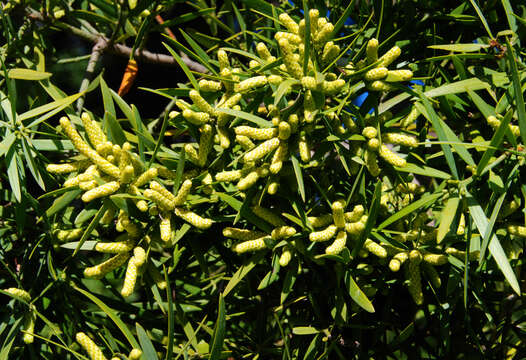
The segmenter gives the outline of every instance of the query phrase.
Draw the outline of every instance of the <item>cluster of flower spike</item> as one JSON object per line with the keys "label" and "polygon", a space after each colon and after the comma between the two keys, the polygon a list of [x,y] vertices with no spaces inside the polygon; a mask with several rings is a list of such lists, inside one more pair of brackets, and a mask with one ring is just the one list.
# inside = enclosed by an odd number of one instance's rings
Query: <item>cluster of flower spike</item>
{"label": "cluster of flower spike", "polygon": [[[261,250],[271,247],[279,241],[288,239],[296,234],[296,228],[286,225],[285,221],[271,210],[255,204],[251,209],[254,214],[274,227],[272,231],[268,233],[252,230],[230,227],[223,228],[223,234],[225,237],[241,241],[233,246],[233,251],[239,254]],[[292,253],[293,241],[284,246],[279,262],[281,266],[286,266],[292,258]]]}
{"label": "cluster of flower spike", "polygon": [[331,240],[336,235],[334,242],[326,248],[325,253],[331,255],[337,255],[344,249],[347,241],[347,234],[356,238],[363,232],[368,217],[364,213],[364,207],[360,205],[355,206],[351,212],[345,212],[346,204],[344,200],[337,200],[331,204],[332,213],[314,217],[308,217],[308,221],[313,228],[323,228],[325,229],[309,233],[309,240],[313,242],[323,242]]}
{"label": "cluster of flower spike", "polygon": [[[160,239],[168,245],[172,238],[172,221],[177,217],[200,229],[207,229],[212,225],[212,221],[202,217],[187,209],[185,204],[192,187],[192,180],[186,179],[175,194],[167,189],[161,182],[166,184],[176,178],[176,174],[162,166],[153,167],[146,169],[138,155],[132,152],[132,146],[127,142],[120,146],[108,141],[99,124],[85,112],[81,117],[90,145],[83,139],[66,117],[60,119],[60,124],[73,145],[84,156],[80,160],[68,163],[47,165],[47,171],[57,174],[77,173],[64,182],[65,187],[77,186],[85,191],[80,198],[87,203],[119,193],[125,194],[132,198],[138,210],[160,217]],[[129,260],[122,294],[127,297],[133,292],[138,270],[146,259],[144,249],[136,245],[142,239],[149,239],[149,235],[145,234],[149,227],[133,218],[124,210],[117,211],[115,207],[108,207],[100,220],[100,224],[114,224],[117,231],[125,233],[112,242],[96,244],[95,250],[104,253],[114,254],[114,256],[100,264],[86,269],[84,273],[86,277],[101,277],[119,267]],[[60,241],[72,241],[81,237],[84,229],[57,229],[55,233]],[[133,249],[134,255],[130,256]]]}
{"label": "cluster of flower spike", "polygon": [[[102,351],[99,347],[89,336],[82,332],[78,332],[76,335],[76,340],[78,344],[80,344],[83,349],[87,353],[91,360],[105,360],[107,359],[104,355]],[[130,351],[128,356],[128,360],[139,360],[142,356],[142,350],[135,348]],[[113,360],[117,360],[121,358],[116,356],[111,358]]]}

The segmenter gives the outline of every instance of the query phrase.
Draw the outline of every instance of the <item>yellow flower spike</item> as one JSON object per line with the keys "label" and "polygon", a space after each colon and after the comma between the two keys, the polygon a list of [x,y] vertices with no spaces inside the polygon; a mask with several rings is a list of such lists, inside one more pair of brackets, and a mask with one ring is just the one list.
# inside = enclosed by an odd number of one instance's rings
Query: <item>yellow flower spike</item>
{"label": "yellow flower spike", "polygon": [[168,210],[173,210],[175,206],[175,203],[158,192],[154,190],[150,189],[146,189],[143,194],[143,195],[151,201],[158,205],[161,209]]}
{"label": "yellow flower spike", "polygon": [[[446,253],[455,257],[461,260],[464,260],[467,252],[459,250],[455,248],[449,247],[450,248],[446,248]],[[478,250],[471,252],[469,254],[469,260],[473,261],[478,259],[479,253],[480,253]]]}
{"label": "yellow flower spike", "polygon": [[298,24],[298,34],[303,40],[305,37],[305,19],[301,19],[299,23]]}
{"label": "yellow flower spike", "polygon": [[257,161],[276,149],[280,145],[280,141],[277,137],[266,141],[262,143],[255,148],[244,155],[244,162],[248,162]]}
{"label": "yellow flower spike", "polygon": [[57,237],[59,241],[63,242],[76,240],[80,238],[84,232],[84,229],[80,228],[76,229],[66,230],[58,230],[56,234]]}
{"label": "yellow flower spike", "polygon": [[200,130],[201,134],[199,146],[198,163],[200,167],[203,167],[206,163],[209,153],[212,147],[213,139],[213,130],[211,126],[206,124],[202,126],[201,125]]}
{"label": "yellow flower spike", "polygon": [[221,82],[208,80],[203,79],[199,81],[199,87],[202,91],[209,92],[216,92],[221,90],[222,88],[222,84]]}
{"label": "yellow flower spike", "polygon": [[335,225],[331,224],[325,229],[321,231],[313,232],[309,234],[309,240],[315,242],[329,241],[338,231],[338,229]]}
{"label": "yellow flower spike", "polygon": [[387,67],[400,56],[401,52],[401,50],[398,46],[394,46],[379,59],[381,64],[377,66],[380,66]]}
{"label": "yellow flower spike", "polygon": [[132,165],[128,165],[124,167],[125,168],[121,171],[120,182],[120,183],[124,184],[128,184],[129,183],[133,180],[134,174],[134,169]]}
{"label": "yellow flower spike", "polygon": [[212,116],[215,116],[216,112],[214,108],[200,95],[198,91],[194,90],[191,90],[189,94],[190,98],[197,107],[197,108],[203,112],[205,112]]}
{"label": "yellow flower spike", "polygon": [[397,192],[406,194],[407,193],[416,194],[420,194],[424,192],[425,192],[425,187],[417,184],[415,183],[401,183],[397,185],[396,190]]}
{"label": "yellow flower spike", "polygon": [[261,42],[259,42],[256,46],[256,50],[259,56],[264,60],[268,62],[269,62],[269,59],[273,57],[267,47],[265,43]]}
{"label": "yellow flower spike", "polygon": [[241,93],[244,93],[255,89],[264,86],[268,83],[267,77],[262,75],[263,76],[258,76],[246,79],[234,85],[234,91]]}
{"label": "yellow flower spike", "polygon": [[135,257],[131,257],[128,262],[128,265],[126,271],[122,289],[121,290],[121,295],[124,297],[129,297],[133,293],[135,286],[137,278],[138,272],[138,266],[135,261]]}
{"label": "yellow flower spike", "polygon": [[406,252],[400,252],[393,256],[393,257],[389,264],[389,267],[391,271],[395,272],[399,271],[400,267],[403,263],[409,259],[409,254]]}
{"label": "yellow flower spike", "polygon": [[366,49],[366,53],[367,63],[371,64],[377,61],[378,59],[378,51],[379,43],[377,39],[373,38],[368,41]]}
{"label": "yellow flower spike", "polygon": [[402,128],[406,128],[408,127],[415,122],[420,114],[419,110],[415,107],[412,107],[411,110],[407,116],[402,120],[401,120],[400,124]]}
{"label": "yellow flower spike", "polygon": [[140,349],[135,348],[133,349],[132,349],[128,357],[129,360],[140,360],[141,357],[143,353],[142,352]]}
{"label": "yellow flower spike", "polygon": [[345,248],[347,237],[347,235],[345,231],[339,231],[334,242],[331,245],[326,248],[325,253],[329,255],[337,255]]}
{"label": "yellow flower spike", "polygon": [[426,262],[432,265],[443,265],[447,263],[448,262],[447,257],[446,255],[440,254],[434,254],[428,253],[423,255],[423,260]]}
{"label": "yellow flower spike", "polygon": [[[322,47],[327,41],[330,37],[331,34],[334,29],[334,25],[331,23],[326,23],[320,28],[318,32],[314,37],[314,42],[315,46],[320,47]],[[320,25],[318,22],[318,26]]]}
{"label": "yellow flower spike", "polygon": [[291,133],[296,133],[298,129],[299,125],[299,116],[296,114],[291,114],[287,120],[287,121],[289,124],[291,129]]}
{"label": "yellow flower spike", "polygon": [[457,229],[456,234],[460,236],[464,235],[465,231],[465,218],[464,214],[461,214],[460,221],[459,219],[459,224]]}
{"label": "yellow flower spike", "polygon": [[175,101],[175,105],[182,111],[184,111],[186,109],[191,109],[191,105],[190,104],[183,100],[178,99],[178,100]]}
{"label": "yellow flower spike", "polygon": [[141,232],[141,228],[130,220],[129,218],[125,218],[121,220],[121,224],[124,229],[128,234],[130,238],[137,238],[140,236]]}
{"label": "yellow flower spike", "polygon": [[278,128],[278,138],[281,140],[286,140],[290,137],[292,130],[291,132],[291,127],[289,123],[284,121],[283,121],[279,123]]}
{"label": "yellow flower spike", "polygon": [[202,112],[196,112],[192,110],[188,109],[184,109],[182,114],[185,119],[189,122],[195,125],[202,125],[210,121],[210,116],[208,113]]}
{"label": "yellow flower spike", "polygon": [[412,250],[409,255],[408,278],[409,283],[408,288],[410,294],[417,305],[421,305],[423,302],[423,296],[421,280],[420,268],[420,264],[422,257],[420,253],[416,250]]}
{"label": "yellow flower spike", "polygon": [[343,88],[345,84],[345,80],[341,79],[335,79],[337,80],[329,81],[323,81],[322,85],[322,89],[325,94],[328,95],[334,95],[340,92],[342,88]]}
{"label": "yellow flower spike", "polygon": [[130,257],[130,253],[120,253],[100,264],[90,267],[84,269],[84,276],[92,278],[102,278],[106,274],[121,266]]}
{"label": "yellow flower spike", "polygon": [[220,70],[231,67],[230,66],[230,64],[227,53],[223,49],[219,49],[217,53],[217,55],[220,67]]}
{"label": "yellow flower spike", "polygon": [[88,354],[91,360],[106,360],[106,358],[103,354],[101,350],[86,334],[82,332],[78,332],[76,335],[76,340]]}
{"label": "yellow flower spike", "polygon": [[174,180],[176,177],[176,172],[170,170],[164,166],[160,166],[158,167],[157,168],[158,176],[167,179]]}
{"label": "yellow flower spike", "polygon": [[113,194],[120,188],[120,183],[116,181],[113,181],[99,186],[84,193],[81,198],[85,202],[89,202],[95,199]]}
{"label": "yellow flower spike", "polygon": [[[494,116],[492,115],[487,118],[487,123],[495,130],[497,130],[500,125],[501,122]],[[520,130],[518,126],[509,124],[508,126],[513,135],[516,137],[520,136]]]}
{"label": "yellow flower spike", "polygon": [[363,128],[362,135],[365,137],[369,139],[375,138],[377,135],[377,129],[373,127],[370,126]]}
{"label": "yellow flower spike", "polygon": [[165,242],[169,242],[171,239],[172,232],[171,228],[171,224],[170,213],[166,212],[163,212],[161,216],[162,216],[162,218],[160,222],[160,236],[161,240]]}
{"label": "yellow flower spike", "polygon": [[158,192],[163,196],[165,197],[175,205],[176,199],[174,195],[162,185],[156,181],[151,181],[149,185],[150,188]]}
{"label": "yellow flower spike", "polygon": [[315,228],[325,227],[333,222],[333,215],[331,214],[325,214],[325,215],[314,217],[309,216],[307,219],[311,226]]}
{"label": "yellow flower spike", "polygon": [[271,75],[267,76],[268,83],[277,86],[283,82],[283,78],[281,76],[277,75]]}
{"label": "yellow flower spike", "polygon": [[364,74],[364,79],[368,81],[380,80],[385,78],[388,74],[388,69],[384,67],[377,67],[379,68],[375,68],[368,71]]}
{"label": "yellow flower spike", "polygon": [[379,151],[379,155],[386,161],[389,163],[394,166],[401,167],[405,167],[407,164],[406,160],[402,158],[392,151],[384,144],[382,144]]}
{"label": "yellow flower spike", "polygon": [[242,229],[230,227],[225,227],[227,228],[224,228],[222,233],[226,237],[238,240],[246,241],[250,240],[254,240],[265,236],[267,235],[263,233],[258,231]]}
{"label": "yellow flower spike", "polygon": [[382,136],[382,141],[388,143],[401,145],[409,147],[417,147],[418,145],[416,138],[405,134],[393,133],[383,133]]}
{"label": "yellow flower spike", "polygon": [[279,183],[275,181],[274,181],[270,183],[269,184],[267,189],[267,193],[270,195],[275,195],[277,192],[279,188]]}
{"label": "yellow flower spike", "polygon": [[334,202],[333,202],[331,207],[332,209],[332,214],[334,225],[339,229],[343,229],[345,226],[345,220],[344,213],[345,201],[343,200],[338,200]]}
{"label": "yellow flower spike", "polygon": [[244,173],[240,170],[233,170],[229,171],[223,171],[216,174],[215,177],[216,181],[227,182],[231,182],[237,180],[239,180],[243,174]]}
{"label": "yellow flower spike", "polygon": [[98,186],[98,182],[95,180],[91,180],[89,181],[81,182],[78,184],[80,189],[86,191],[96,188]]}
{"label": "yellow flower spike", "polygon": [[365,152],[364,157],[365,164],[371,175],[375,177],[379,175],[381,170],[380,169],[377,163],[377,158],[376,153],[373,152],[367,149]]}
{"label": "yellow flower spike", "polygon": [[369,151],[376,152],[380,147],[380,141],[376,138],[372,138],[367,141],[367,148]]}
{"label": "yellow flower spike", "polygon": [[256,183],[260,176],[257,170],[253,170],[244,177],[240,179],[236,185],[238,189],[242,191],[246,190],[251,187]]}
{"label": "yellow flower spike", "polygon": [[277,40],[283,55],[283,61],[288,73],[294,78],[301,79],[303,75],[303,70],[301,66],[295,58],[290,44],[288,40],[284,38],[282,38]]}
{"label": "yellow flower spike", "polygon": [[328,64],[334,60],[339,54],[340,50],[340,46],[336,45],[331,41],[330,41],[325,44],[325,45],[323,49],[322,56],[322,61],[324,64]]}
{"label": "yellow flower spike", "polygon": [[292,33],[286,32],[281,32],[281,31],[276,33],[274,37],[278,42],[282,39],[288,40],[287,41],[291,44],[296,45],[301,44],[302,40],[300,36]]}
{"label": "yellow flower spike", "polygon": [[309,12],[309,17],[311,29],[311,36],[317,32],[318,30],[319,11],[316,9],[310,9]]}
{"label": "yellow flower spike", "polygon": [[296,230],[292,227],[288,226],[282,226],[276,228],[272,230],[271,235],[272,239],[277,240],[285,239],[290,237],[296,234]]}
{"label": "yellow flower spike", "polygon": [[135,243],[135,242],[131,240],[115,242],[98,242],[95,246],[95,250],[102,253],[109,253],[113,254],[126,253],[132,249]]}
{"label": "yellow flower spike", "polygon": [[200,166],[198,153],[195,149],[191,144],[185,144],[184,148],[186,156],[187,159],[197,166]]}
{"label": "yellow flower spike", "polygon": [[387,250],[383,247],[375,242],[369,239],[365,239],[364,245],[365,249],[376,256],[380,258],[386,258],[387,256]]}
{"label": "yellow flower spike", "polygon": [[240,254],[247,252],[256,251],[267,248],[264,239],[266,238],[264,237],[261,238],[247,241],[237,244],[233,247],[233,251],[239,254]]}
{"label": "yellow flower spike", "polygon": [[315,117],[315,113],[317,109],[316,106],[311,90],[307,90],[305,93],[303,107],[304,105],[304,116],[306,123],[310,123],[314,122]]}
{"label": "yellow flower spike", "polygon": [[256,205],[251,207],[252,212],[257,216],[264,220],[270,224],[276,227],[281,227],[286,225],[282,218],[271,210],[260,206]]}
{"label": "yellow flower spike", "polygon": [[290,248],[287,246],[285,246],[280,257],[279,262],[280,266],[282,267],[286,267],[290,262],[292,258],[292,254]]}
{"label": "yellow flower spike", "polygon": [[29,344],[33,343],[34,339],[34,330],[36,318],[36,314],[33,310],[29,312],[24,315],[24,319],[23,330],[27,332],[23,334],[23,340],[25,344]]}
{"label": "yellow flower spike", "polygon": [[346,223],[345,227],[345,231],[350,234],[353,235],[358,235],[362,233],[364,231],[365,227],[365,223],[361,221],[357,221],[359,222],[350,223]]}
{"label": "yellow flower spike", "polygon": [[375,91],[379,92],[386,91],[390,91],[396,89],[396,88],[389,84],[381,80],[376,80],[366,85],[366,88],[371,91]]}
{"label": "yellow flower spike", "polygon": [[283,142],[281,142],[278,148],[274,154],[272,158],[270,168],[269,166],[269,170],[272,174],[276,174],[281,170],[283,163],[286,159],[288,154],[288,147],[287,143]]}
{"label": "yellow flower spike", "polygon": [[150,168],[141,174],[133,183],[133,185],[137,187],[141,187],[147,183],[154,178],[158,176],[158,169],[156,168]]}
{"label": "yellow flower spike", "polygon": [[274,128],[265,128],[261,129],[248,126],[238,126],[234,128],[236,135],[241,135],[256,140],[268,140],[273,138],[278,135],[278,129]]}
{"label": "yellow flower spike", "polygon": [[95,163],[100,170],[109,175],[115,178],[119,178],[120,174],[119,169],[114,165],[109,162],[101,156],[94,150],[89,147],[87,143],[83,140],[70,122],[66,117],[60,118],[60,123],[66,134],[73,144],[78,151],[90,159],[94,163]]}
{"label": "yellow flower spike", "polygon": [[46,166],[46,170],[50,173],[59,174],[65,174],[86,169],[89,166],[90,162],[86,160],[81,160],[83,161],[72,162],[74,163],[54,164],[49,164]]}
{"label": "yellow flower spike", "polygon": [[225,128],[217,126],[216,129],[219,140],[220,146],[224,149],[226,149],[230,147],[230,143],[229,134],[227,130]]}
{"label": "yellow flower spike", "polygon": [[309,162],[311,159],[311,153],[309,144],[305,136],[301,136],[298,143],[298,147],[300,155],[301,160],[304,162]]}
{"label": "yellow flower spike", "polygon": [[2,290],[8,293],[16,296],[26,301],[26,302],[30,302],[31,301],[31,297],[29,293],[26,291],[22,289],[16,288],[7,288]]}
{"label": "yellow flower spike", "polygon": [[286,27],[288,31],[294,34],[298,34],[299,25],[286,13],[283,13],[278,16],[280,22]]}
{"label": "yellow flower spike", "polygon": [[[233,91],[234,85],[234,77],[232,74],[232,70],[228,68],[224,68],[220,71],[219,75],[226,80],[222,80],[222,82],[225,88],[227,93],[231,93]],[[231,81],[228,80],[233,80]]]}
{"label": "yellow flower spike", "polygon": [[416,240],[419,234],[419,232],[415,230],[412,230],[406,233],[400,234],[395,237],[396,240],[401,242],[414,241]]}
{"label": "yellow flower spike", "polygon": [[400,82],[407,81],[411,80],[413,76],[413,72],[410,70],[406,69],[402,69],[400,70],[392,70],[388,71],[387,77],[385,80],[389,82]]}
{"label": "yellow flower spike", "polygon": [[431,283],[434,288],[440,288],[441,286],[441,281],[440,277],[438,273],[434,267],[428,263],[421,263],[421,267],[422,267]]}
{"label": "yellow flower spike", "polygon": [[191,211],[176,207],[174,210],[175,214],[176,215],[189,223],[195,227],[204,230],[210,228],[210,227],[213,223],[214,222],[210,219],[203,218],[196,214],[192,212]]}
{"label": "yellow flower spike", "polygon": [[142,266],[146,261],[146,254],[145,250],[141,247],[135,247],[133,251],[134,255],[133,256],[137,265],[138,266]]}
{"label": "yellow flower spike", "polygon": [[185,201],[191,190],[192,185],[192,181],[188,179],[187,178],[181,185],[175,197],[174,202],[176,206],[180,206],[180,205],[184,204]]}
{"label": "yellow flower spike", "polygon": [[98,124],[98,123],[91,119],[90,115],[85,112],[81,114],[81,119],[83,123],[86,133],[92,144],[95,147],[106,142],[107,138]]}

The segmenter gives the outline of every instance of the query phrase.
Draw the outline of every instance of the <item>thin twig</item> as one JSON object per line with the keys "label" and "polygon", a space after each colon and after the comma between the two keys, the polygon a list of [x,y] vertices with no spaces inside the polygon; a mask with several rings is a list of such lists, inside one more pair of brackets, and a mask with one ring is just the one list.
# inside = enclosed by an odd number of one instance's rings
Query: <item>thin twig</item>
{"label": "thin twig", "polygon": [[[110,46],[107,45],[109,40],[106,37],[91,33],[63,22],[57,21],[52,23],[54,26],[95,44],[103,40],[106,44],[103,50],[126,58],[130,57],[132,50],[133,49],[122,44],[113,44]],[[134,59],[141,62],[177,67],[178,65],[174,58],[168,55],[150,52],[150,51],[137,49],[134,55]],[[194,61],[187,57],[183,56],[182,59],[185,64],[192,70],[202,73],[208,73],[208,70],[202,65]],[[41,13],[33,10],[29,10],[28,17],[33,20],[44,22],[47,20]]]}
{"label": "thin twig", "polygon": [[[99,37],[99,41],[93,46],[90,58],[89,59],[88,64],[86,68],[85,75],[82,81],[79,91],[81,93],[87,89],[89,84],[92,79],[94,74],[95,68],[99,60],[102,53],[107,45],[107,41]],[[84,103],[85,96],[83,94],[77,101],[77,111],[79,115],[82,110]]]}

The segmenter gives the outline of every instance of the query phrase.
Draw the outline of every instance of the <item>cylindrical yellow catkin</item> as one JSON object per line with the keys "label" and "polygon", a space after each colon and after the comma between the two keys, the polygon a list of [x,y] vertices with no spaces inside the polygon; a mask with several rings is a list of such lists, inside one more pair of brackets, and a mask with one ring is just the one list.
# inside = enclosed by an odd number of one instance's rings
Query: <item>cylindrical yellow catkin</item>
{"label": "cylindrical yellow catkin", "polygon": [[150,189],[146,189],[143,193],[144,196],[150,200],[155,203],[161,208],[165,210],[171,210],[175,207],[175,203],[158,192],[154,190]]}
{"label": "cylindrical yellow catkin", "polygon": [[509,234],[521,237],[526,238],[526,227],[512,224],[507,226],[507,230]]}
{"label": "cylindrical yellow catkin", "polygon": [[363,205],[356,205],[351,212],[346,212],[345,215],[345,220],[349,222],[356,222],[360,220],[363,215],[365,211]]}
{"label": "cylindrical yellow catkin", "polygon": [[315,228],[318,228],[326,226],[332,223],[333,222],[333,218],[332,214],[326,214],[321,216],[313,217],[309,216],[307,219],[311,226]]}
{"label": "cylindrical yellow catkin", "polygon": [[311,153],[309,144],[305,136],[301,136],[298,143],[298,147],[300,155],[301,160],[304,162],[309,162],[311,159]]}
{"label": "cylindrical yellow catkin", "polygon": [[36,318],[36,312],[31,310],[31,311],[27,313],[24,315],[24,319],[23,330],[27,332],[23,334],[23,340],[25,344],[29,344],[33,343],[34,339],[34,334],[33,336],[34,331]]}
{"label": "cylindrical yellow catkin", "polygon": [[204,218],[188,210],[176,207],[174,210],[175,214],[176,215],[189,223],[195,227],[199,229],[203,229],[204,230],[209,228],[213,223],[214,222],[210,219]]}
{"label": "cylindrical yellow catkin", "polygon": [[386,258],[387,256],[387,252],[385,248],[373,241],[369,239],[366,239],[364,243],[364,247],[371,253],[375,255],[380,258]]}
{"label": "cylindrical yellow catkin", "polygon": [[183,112],[183,117],[189,122],[195,125],[202,125],[210,121],[210,116],[208,113],[204,112],[196,112],[192,110],[186,108]]}
{"label": "cylindrical yellow catkin", "polygon": [[337,233],[338,229],[334,224],[330,225],[325,229],[321,231],[313,232],[309,234],[309,240],[315,242],[327,241],[331,239]]}
{"label": "cylindrical yellow catkin", "polygon": [[236,135],[243,135],[255,140],[268,140],[273,138],[278,135],[278,128],[265,128],[261,129],[248,126],[239,126],[234,129]]}
{"label": "cylindrical yellow catkin", "polygon": [[97,198],[104,197],[112,194],[116,192],[120,187],[120,183],[116,181],[113,181],[97,187],[87,191],[81,197],[84,202],[89,202]]}
{"label": "cylindrical yellow catkin", "polygon": [[384,144],[382,144],[379,151],[379,155],[386,161],[392,165],[394,166],[401,167],[405,167],[407,164],[406,160],[402,158],[398,155],[392,151]]}
{"label": "cylindrical yellow catkin", "polygon": [[132,256],[128,262],[128,265],[126,271],[125,277],[121,291],[121,296],[126,297],[130,296],[133,292],[136,284],[138,267],[136,263],[135,262],[135,258],[133,257]]}
{"label": "cylindrical yellow catkin", "polygon": [[383,133],[382,136],[382,141],[388,143],[397,144],[410,147],[417,147],[418,145],[417,139],[413,137],[408,135],[396,133]]}
{"label": "cylindrical yellow catkin", "polygon": [[267,77],[265,76],[257,76],[241,81],[241,82],[234,85],[234,91],[241,93],[244,93],[260,87],[265,86],[268,82]]}
{"label": "cylindrical yellow catkin", "polygon": [[158,175],[158,169],[156,168],[150,168],[141,174],[133,183],[134,186],[139,187],[143,186]]}
{"label": "cylindrical yellow catkin", "polygon": [[406,69],[402,69],[400,70],[392,70],[388,71],[386,81],[391,82],[401,82],[410,80],[413,76],[413,72],[410,70]]}
{"label": "cylindrical yellow catkin", "polygon": [[257,161],[274,150],[278,147],[280,142],[278,138],[273,138],[262,143],[255,148],[244,155],[244,161],[247,162]]}
{"label": "cylindrical yellow catkin", "polygon": [[422,260],[421,254],[416,250],[412,250],[409,255],[408,274],[408,289],[410,294],[417,305],[421,305],[423,302],[423,296],[421,280],[420,268],[420,264]]}
{"label": "cylindrical yellow catkin", "polygon": [[419,110],[415,107],[412,107],[410,112],[409,113],[405,118],[401,120],[400,124],[402,128],[404,128],[408,127],[415,122],[420,114]]}
{"label": "cylindrical yellow catkin", "polygon": [[292,236],[296,233],[296,231],[293,227],[287,226],[283,226],[272,229],[271,236],[274,240],[279,240],[288,238]]}
{"label": "cylindrical yellow catkin", "polygon": [[171,228],[171,224],[170,213],[166,212],[162,213],[162,218],[160,222],[160,238],[165,242],[170,242],[172,233]]}
{"label": "cylindrical yellow catkin", "polygon": [[395,60],[399,57],[401,53],[401,49],[397,46],[394,46],[379,59],[381,63],[380,64],[379,66],[382,66],[387,67]]}
{"label": "cylindrical yellow catkin", "polygon": [[198,91],[194,90],[190,90],[189,96],[193,102],[199,109],[200,110],[207,113],[212,116],[216,116],[216,112],[214,108],[200,95]]}
{"label": "cylindrical yellow catkin", "polygon": [[329,246],[325,249],[326,254],[332,255],[336,255],[340,253],[345,247],[347,236],[346,232],[344,231],[339,231],[334,242]]}
{"label": "cylindrical yellow catkin", "polygon": [[376,153],[373,152],[368,149],[367,149],[364,154],[364,160],[367,168],[371,175],[375,177],[379,175],[381,170],[380,169],[377,162],[377,158]]}
{"label": "cylindrical yellow catkin", "polygon": [[138,360],[140,359],[142,355],[142,351],[139,349],[135,348],[133,349],[132,349],[128,357],[129,360]]}
{"label": "cylindrical yellow catkin", "polygon": [[130,257],[130,253],[120,253],[96,266],[90,267],[84,269],[84,276],[87,277],[100,278],[109,272],[110,272],[119,267]]}
{"label": "cylindrical yellow catkin", "polygon": [[90,115],[84,111],[81,116],[82,121],[89,139],[94,147],[96,147],[100,144],[106,143],[107,139],[98,123],[91,119]]}
{"label": "cylindrical yellow catkin", "polygon": [[76,335],[76,340],[88,354],[91,360],[106,360],[106,358],[103,354],[101,350],[86,334],[82,332],[78,332]]}
{"label": "cylindrical yellow catkin", "polygon": [[298,34],[298,24],[286,13],[281,13],[278,18],[281,23],[287,28],[287,30],[294,34]]}
{"label": "cylindrical yellow catkin", "polygon": [[345,201],[343,200],[339,200],[332,203],[332,213],[334,225],[339,229],[343,229],[345,226],[345,220],[344,213]]}
{"label": "cylindrical yellow catkin", "polygon": [[279,263],[281,267],[286,267],[290,262],[292,258],[292,253],[288,245],[283,248],[283,250],[279,260]]}
{"label": "cylindrical yellow catkin", "polygon": [[226,237],[243,241],[254,240],[265,236],[265,234],[261,232],[252,230],[235,228],[229,227],[227,227],[223,229],[223,235]]}
{"label": "cylindrical yellow catkin", "polygon": [[288,148],[287,143],[283,142],[281,142],[278,148],[274,154],[269,169],[272,174],[276,174],[281,170],[283,163],[286,159],[288,154]]}
{"label": "cylindrical yellow catkin", "polygon": [[215,177],[216,181],[227,182],[235,181],[240,179],[243,173],[241,170],[232,170],[228,171],[223,171],[216,174]]}
{"label": "cylindrical yellow catkin", "polygon": [[216,92],[221,90],[222,88],[222,83],[217,81],[213,81],[203,79],[199,81],[199,87],[202,91],[211,92]]}
{"label": "cylindrical yellow catkin", "polygon": [[266,248],[266,243],[265,245],[264,237],[261,238],[247,241],[237,244],[233,247],[233,251],[239,254],[247,252],[255,251],[260,250]]}
{"label": "cylindrical yellow catkin", "polygon": [[375,68],[368,71],[364,74],[364,79],[368,81],[372,81],[384,79],[388,74],[388,69],[385,67],[377,67],[379,68]]}
{"label": "cylindrical yellow catkin", "polygon": [[422,267],[431,283],[435,288],[439,288],[441,285],[441,280],[439,275],[435,268],[430,264],[425,262],[424,262],[419,265]]}
{"label": "cylindrical yellow catkin", "polygon": [[179,206],[183,204],[186,200],[191,190],[192,185],[192,181],[188,179],[187,178],[181,185],[174,199],[175,206]]}
{"label": "cylindrical yellow catkin", "polygon": [[95,250],[99,252],[106,253],[111,253],[115,254],[122,253],[126,253],[132,249],[134,245],[134,241],[128,240],[127,241],[113,242],[98,242],[95,246]]}
{"label": "cylindrical yellow catkin", "polygon": [[281,38],[277,40],[283,55],[283,61],[288,73],[294,78],[299,79],[303,76],[303,70],[301,66],[294,56],[291,46],[289,42],[286,38]]}
{"label": "cylindrical yellow catkin", "polygon": [[46,170],[51,173],[60,174],[65,174],[73,172],[82,170],[88,167],[90,163],[89,161],[85,160],[83,161],[79,161],[71,163],[55,164],[50,164],[46,166]]}
{"label": "cylindrical yellow catkin", "polygon": [[432,265],[443,265],[447,263],[448,262],[447,257],[446,255],[440,254],[434,254],[428,253],[423,255],[423,260],[426,262]]}
{"label": "cylindrical yellow catkin", "polygon": [[366,54],[367,64],[371,64],[377,61],[378,59],[378,51],[379,43],[377,39],[373,38],[368,41],[366,49]]}

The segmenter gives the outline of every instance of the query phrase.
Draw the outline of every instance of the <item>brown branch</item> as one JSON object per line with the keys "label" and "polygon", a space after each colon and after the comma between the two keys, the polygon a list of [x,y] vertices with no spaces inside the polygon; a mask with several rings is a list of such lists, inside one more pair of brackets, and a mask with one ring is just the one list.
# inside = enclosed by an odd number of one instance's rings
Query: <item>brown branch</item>
{"label": "brown branch", "polygon": [[[104,43],[103,49],[113,54],[129,58],[133,49],[123,44],[114,44],[108,46],[109,39],[99,34],[94,34],[60,21],[54,21],[52,25],[65,31],[67,31],[83,39],[91,42],[95,44],[102,42]],[[134,55],[135,59],[146,63],[159,64],[169,66],[179,66],[173,57],[165,54],[154,53],[146,50],[137,49]],[[182,54],[182,61],[192,70],[202,73],[208,73],[208,70],[204,66]],[[49,21],[40,13],[33,10],[28,10],[28,17],[33,20],[44,22]]]}
{"label": "brown branch", "polygon": [[[97,42],[93,47],[86,69],[84,78],[82,81],[79,91],[81,93],[85,91],[88,87],[89,83],[93,77],[96,65],[98,62],[102,53],[105,49],[108,43],[100,38]],[[85,96],[83,94],[77,101],[77,111],[80,115],[84,104],[84,100]]]}

